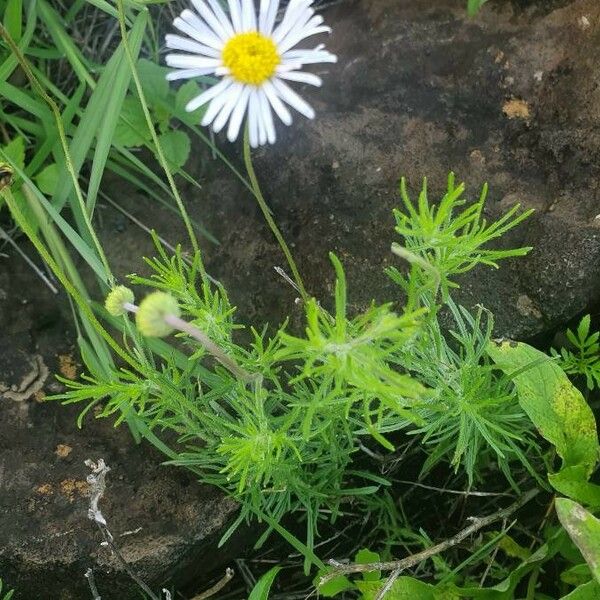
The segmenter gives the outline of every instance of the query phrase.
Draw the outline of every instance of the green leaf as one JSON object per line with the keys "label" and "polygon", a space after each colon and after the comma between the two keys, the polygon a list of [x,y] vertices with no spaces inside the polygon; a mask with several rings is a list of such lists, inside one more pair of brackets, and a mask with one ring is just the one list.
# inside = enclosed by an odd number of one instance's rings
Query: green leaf
{"label": "green leaf", "polygon": [[334,597],[343,592],[356,589],[353,583],[345,576],[341,575],[332,579],[319,586],[319,582],[323,576],[327,575],[332,569],[327,567],[326,569],[320,570],[315,578],[314,577],[313,584],[318,591],[320,596],[328,598]]}
{"label": "green leaf", "polygon": [[37,186],[42,193],[48,196],[52,196],[55,192],[58,185],[59,170],[57,163],[52,163],[44,168],[41,172],[34,177]]}
{"label": "green leaf", "polygon": [[186,112],[185,107],[189,101],[201,94],[200,86],[194,81],[188,81],[180,87],[177,91],[175,99],[174,114],[178,119],[187,125],[191,126],[198,125],[201,121],[206,109],[205,106],[199,108],[192,112]]}
{"label": "green leaf", "polygon": [[598,600],[600,597],[600,585],[595,581],[591,581],[578,587],[567,595],[562,597],[561,600]]}
{"label": "green leaf", "polygon": [[[355,562],[359,564],[366,564],[378,562],[380,561],[380,555],[367,549],[360,549],[356,554],[355,558]],[[381,579],[381,571],[373,571],[369,572],[363,573],[363,580],[368,581],[377,581]]]}
{"label": "green leaf", "polygon": [[[386,595],[386,600],[437,600],[441,597],[436,593],[435,587],[429,584],[424,583],[411,577],[399,577],[394,583],[389,591]],[[363,594],[362,600],[375,600],[379,592],[385,583],[385,580],[373,581],[359,581],[356,582],[356,586]],[[446,596],[449,600],[451,597]]]}
{"label": "green leaf", "polygon": [[157,106],[160,102],[167,99],[170,90],[168,81],[166,79],[166,75],[172,70],[161,66],[147,59],[140,59],[137,63],[137,69],[141,82],[143,91],[149,106],[153,107]]}
{"label": "green leaf", "polygon": [[557,452],[564,462],[559,473],[549,475],[549,481],[559,492],[589,504],[600,504],[600,487],[587,482],[595,467],[600,453],[600,448],[594,415],[580,392],[575,388],[561,368],[545,354],[526,344],[505,341],[500,343],[493,343],[488,346],[488,353],[500,369],[510,376],[517,389],[520,404],[543,437],[555,446]]}
{"label": "green leaf", "polygon": [[114,144],[125,147],[138,147],[144,145],[152,139],[145,117],[142,107],[138,99],[132,96],[128,96],[123,102],[121,109],[121,119],[116,128],[113,140]]}
{"label": "green leaf", "polygon": [[469,16],[474,16],[479,10],[487,1],[488,0],[468,0],[467,11]]}
{"label": "green leaf", "polygon": [[[105,70],[102,76],[112,81],[111,92],[107,94],[104,108],[105,116],[102,125],[98,131],[97,140],[92,164],[87,196],[87,209],[92,214],[94,209],[97,196],[102,178],[115,135],[116,128],[121,116],[122,108],[132,76],[132,71],[128,68],[128,62],[124,56],[121,62],[111,64]],[[133,29],[131,35],[133,39],[132,48],[132,53],[139,53],[141,38],[135,38],[136,34]]]}
{"label": "green leaf", "polygon": [[560,580],[568,584],[578,586],[589,582],[593,578],[588,563],[582,563],[571,567],[562,572],[560,576]]}
{"label": "green leaf", "polygon": [[[71,157],[76,173],[81,169],[96,136],[103,126],[106,116],[105,112],[114,82],[113,77],[121,77],[130,72],[129,66],[122,43],[121,43],[108,62],[89,100],[84,113],[80,120],[70,146]],[[64,167],[63,173],[59,179],[59,187],[53,200],[54,205],[60,212],[73,188],[73,182]],[[147,12],[141,10],[130,33],[130,45],[134,53],[138,53],[147,21]],[[76,215],[78,211],[77,204],[73,203],[73,209]]]}
{"label": "green leaf", "polygon": [[592,574],[598,583],[600,583],[600,521],[587,511],[579,504],[566,498],[558,498],[555,503],[558,516],[561,523],[582,554],[590,568]]}
{"label": "green leaf", "polygon": [[190,138],[185,132],[177,130],[172,130],[164,133],[159,136],[159,142],[167,159],[171,166],[177,169],[181,168],[186,162],[189,156],[191,148]]}
{"label": "green leaf", "polygon": [[270,589],[275,578],[281,569],[279,566],[275,566],[261,577],[249,595],[248,600],[268,600]]}
{"label": "green leaf", "polygon": [[25,165],[25,143],[23,137],[18,137],[13,140],[7,145],[2,148],[3,151],[11,161],[17,168],[23,169]]}
{"label": "green leaf", "polygon": [[8,0],[4,14],[4,24],[7,30],[14,41],[18,43],[20,41],[22,34],[22,21],[23,17],[22,12],[22,0]]}

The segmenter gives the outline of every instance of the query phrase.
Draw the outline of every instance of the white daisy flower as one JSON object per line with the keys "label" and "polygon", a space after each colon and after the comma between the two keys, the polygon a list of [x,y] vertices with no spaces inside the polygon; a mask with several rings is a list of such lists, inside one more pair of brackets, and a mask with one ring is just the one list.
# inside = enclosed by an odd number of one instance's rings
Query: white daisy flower
{"label": "white daisy flower", "polygon": [[273,111],[285,125],[291,125],[292,117],[286,104],[310,119],[314,118],[314,109],[285,82],[289,81],[321,86],[321,79],[313,74],[301,71],[304,65],[325,62],[336,62],[336,56],[326,51],[322,44],[313,49],[295,48],[304,39],[330,30],[311,7],[313,0],[290,0],[281,21],[275,25],[280,0],[260,0],[260,9],[257,16],[253,0],[228,0],[229,17],[218,0],[191,0],[197,12],[186,9],[174,21],[174,26],[185,35],[166,35],[166,44],[171,49],[186,52],[167,54],[166,59],[167,65],[176,69],[167,76],[169,80],[187,79],[210,74],[222,78],[219,82],[202,93],[187,104],[186,110],[191,112],[210,102],[202,120],[202,125],[209,126],[217,133],[228,124],[227,137],[232,142],[237,139],[245,114],[247,118],[250,145],[254,147],[276,140]]}

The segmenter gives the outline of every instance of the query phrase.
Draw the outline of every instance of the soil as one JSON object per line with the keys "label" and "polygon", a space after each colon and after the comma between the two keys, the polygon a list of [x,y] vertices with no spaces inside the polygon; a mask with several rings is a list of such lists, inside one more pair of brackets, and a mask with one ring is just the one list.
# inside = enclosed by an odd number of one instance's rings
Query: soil
{"label": "soil", "polygon": [[[278,145],[255,152],[257,171],[272,211],[295,255],[309,290],[326,303],[331,299],[333,278],[327,252],[333,251],[342,259],[348,274],[351,310],[361,310],[371,301],[397,300],[398,291],[382,272],[387,265],[400,264],[389,251],[394,238],[392,209],[399,206],[398,179],[404,175],[415,195],[426,175],[432,200],[442,193],[449,169],[467,182],[468,197],[477,198],[484,181],[490,184],[488,215],[491,220],[518,201],[537,212],[500,244],[534,246],[528,257],[505,262],[500,270],[479,269],[463,277],[457,299],[468,307],[481,303],[496,314],[496,335],[523,338],[551,330],[599,302],[600,276],[600,6],[596,0],[544,2],[489,2],[475,19],[466,18],[463,0],[344,0],[324,13],[334,31],[326,43],[339,57],[339,64],[317,68],[324,80],[323,88],[301,90],[319,113],[312,123],[298,117],[290,129],[280,128]],[[0,388],[19,397],[0,399],[0,574],[28,599],[87,598],[82,575],[88,566],[98,567],[97,581],[103,598],[126,598],[133,586],[111,561],[88,519],[84,459],[103,457],[112,468],[104,511],[133,566],[152,582],[182,581],[211,570],[229,557],[214,551],[215,537],[236,508],[213,490],[196,484],[184,471],[159,466],[161,458],[145,445],[134,446],[126,430],[87,417],[82,432],[73,425],[79,408],[41,402],[44,393],[58,389],[50,373],[80,374],[65,298],[56,299],[13,254],[0,262],[0,320],[4,343],[0,350]],[[192,213],[220,242],[202,242],[209,271],[226,285],[243,322],[279,324],[290,314],[296,327],[302,321],[294,291],[273,269],[285,263],[249,192],[200,144],[186,167],[203,187],[181,186]],[[149,236],[112,207],[98,207],[100,232],[118,274],[144,270],[140,256],[153,254]],[[186,241],[178,218],[128,187],[107,177],[103,189],[140,220],[173,243]],[[240,168],[239,146],[218,139],[219,145]]]}
{"label": "soil", "polygon": [[15,597],[30,600],[80,600],[91,596],[83,575],[89,566],[94,569],[97,586],[103,598],[140,598],[131,582],[106,549],[100,547],[101,536],[86,514],[89,506],[86,459],[104,458],[111,468],[106,493],[100,505],[124,557],[143,578],[155,584],[187,583],[190,579],[206,573],[231,557],[226,548],[219,557],[213,551],[219,535],[237,507],[209,486],[201,486],[183,470],[160,465],[164,458],[146,444],[135,446],[126,427],[115,429],[109,420],[94,420],[93,413],[84,420],[83,430],[77,429],[76,418],[83,407],[65,407],[44,398],[63,389],[51,373],[73,379],[81,374],[67,307],[48,290],[16,256],[0,259],[0,328],[3,342],[0,352],[0,381],[5,392],[0,394],[0,571],[5,584],[19,589]]}
{"label": "soil", "polygon": [[[278,144],[254,153],[257,169],[266,197],[305,277],[308,289],[327,304],[331,296],[333,276],[327,253],[334,250],[347,268],[351,304],[359,311],[373,299],[386,301],[398,299],[398,291],[382,272],[385,266],[402,264],[389,252],[394,236],[392,209],[399,206],[398,179],[405,175],[414,196],[427,176],[431,200],[440,197],[450,170],[467,183],[467,196],[477,198],[484,183],[489,183],[487,216],[494,219],[517,202],[537,213],[502,241],[503,246],[533,246],[529,257],[504,262],[500,271],[481,268],[463,277],[457,299],[468,307],[481,303],[496,314],[496,335],[519,338],[529,337],[554,328],[597,303],[600,289],[600,194],[598,188],[600,160],[600,74],[594,66],[600,58],[600,5],[594,0],[568,2],[488,3],[476,19],[466,18],[462,0],[399,2],[395,0],[358,0],[339,3],[325,14],[334,31],[326,43],[339,57],[338,64],[318,68],[324,80],[323,88],[301,90],[319,113],[312,123],[299,116],[290,128],[280,127]],[[286,264],[251,195],[220,162],[207,160],[207,151],[199,146],[187,167],[204,187],[183,186],[185,198],[195,218],[219,239],[220,245],[205,244],[205,258],[212,273],[225,283],[244,321],[278,323],[296,311],[293,291],[272,269]],[[118,216],[106,216],[122,224],[123,234],[110,240],[123,273],[131,269],[129,257],[152,252],[147,235]],[[160,233],[173,242],[186,240],[177,218],[162,210]],[[144,201],[132,191],[126,204],[136,216],[151,227],[157,223]],[[220,145],[243,171],[237,146],[219,139]]]}

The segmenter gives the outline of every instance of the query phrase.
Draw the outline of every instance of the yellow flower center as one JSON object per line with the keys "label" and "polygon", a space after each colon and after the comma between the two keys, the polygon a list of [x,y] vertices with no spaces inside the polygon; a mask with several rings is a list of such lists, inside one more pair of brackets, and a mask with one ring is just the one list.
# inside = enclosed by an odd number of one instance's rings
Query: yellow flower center
{"label": "yellow flower center", "polygon": [[241,83],[258,86],[272,77],[278,64],[281,60],[274,42],[269,38],[264,36],[257,32],[247,32],[235,35],[226,44],[223,50],[222,55],[224,66],[228,68],[233,78]]}

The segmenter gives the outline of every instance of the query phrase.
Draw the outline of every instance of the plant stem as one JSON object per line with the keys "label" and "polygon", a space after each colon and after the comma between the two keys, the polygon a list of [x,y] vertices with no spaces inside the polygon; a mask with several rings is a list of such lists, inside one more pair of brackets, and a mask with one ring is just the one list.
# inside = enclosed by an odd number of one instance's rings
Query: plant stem
{"label": "plant stem", "polygon": [[[132,52],[129,43],[123,0],[117,0],[117,5],[119,17],[119,24],[124,47],[130,66],[137,93],[143,110],[147,125],[152,137],[153,142],[156,148],[156,153],[160,164],[166,175],[171,191],[176,202],[187,231],[194,253],[199,253],[199,245],[189,216],[178,190],[160,143],[148,106]],[[200,263],[202,272],[205,272],[202,260]]]}
{"label": "plant stem", "polygon": [[293,275],[296,284],[304,302],[309,301],[309,296],[304,286],[303,282],[289,248],[284,239],[272,216],[268,206],[261,191],[252,161],[251,152],[248,136],[248,129],[246,126],[243,141],[243,150],[245,166],[249,176],[253,192],[265,219],[278,242],[286,258]]}
{"label": "plant stem", "polygon": [[75,168],[71,159],[65,131],[60,110],[54,101],[46,92],[32,71],[25,57],[2,23],[0,23],[0,35],[6,42],[18,61],[26,76],[34,89],[50,107],[54,117],[59,137],[65,158],[66,166],[72,180],[81,215],[88,233],[93,243],[104,268],[109,285],[113,279],[112,273],[107,259],[92,224],[90,215],[87,210]]}
{"label": "plant stem", "polygon": [[481,529],[499,520],[507,518],[539,494],[540,489],[532,489],[526,493],[513,504],[492,514],[485,517],[475,517],[471,518],[472,523],[452,537],[436,545],[402,559],[386,562],[378,562],[363,564],[357,563],[341,564],[336,561],[329,561],[330,565],[334,567],[328,574],[321,578],[319,585],[321,586],[332,579],[341,575],[377,571],[392,571],[390,578],[397,578],[401,572],[418,564],[458,544]]}
{"label": "plant stem", "polygon": [[9,188],[4,188],[0,192],[16,222],[27,236],[43,259],[86,317],[94,328],[108,344],[113,351],[129,365],[140,373],[144,373],[143,367],[121,348],[98,320],[93,312],[88,299],[76,288],[50,253],[25,218],[14,198]]}

